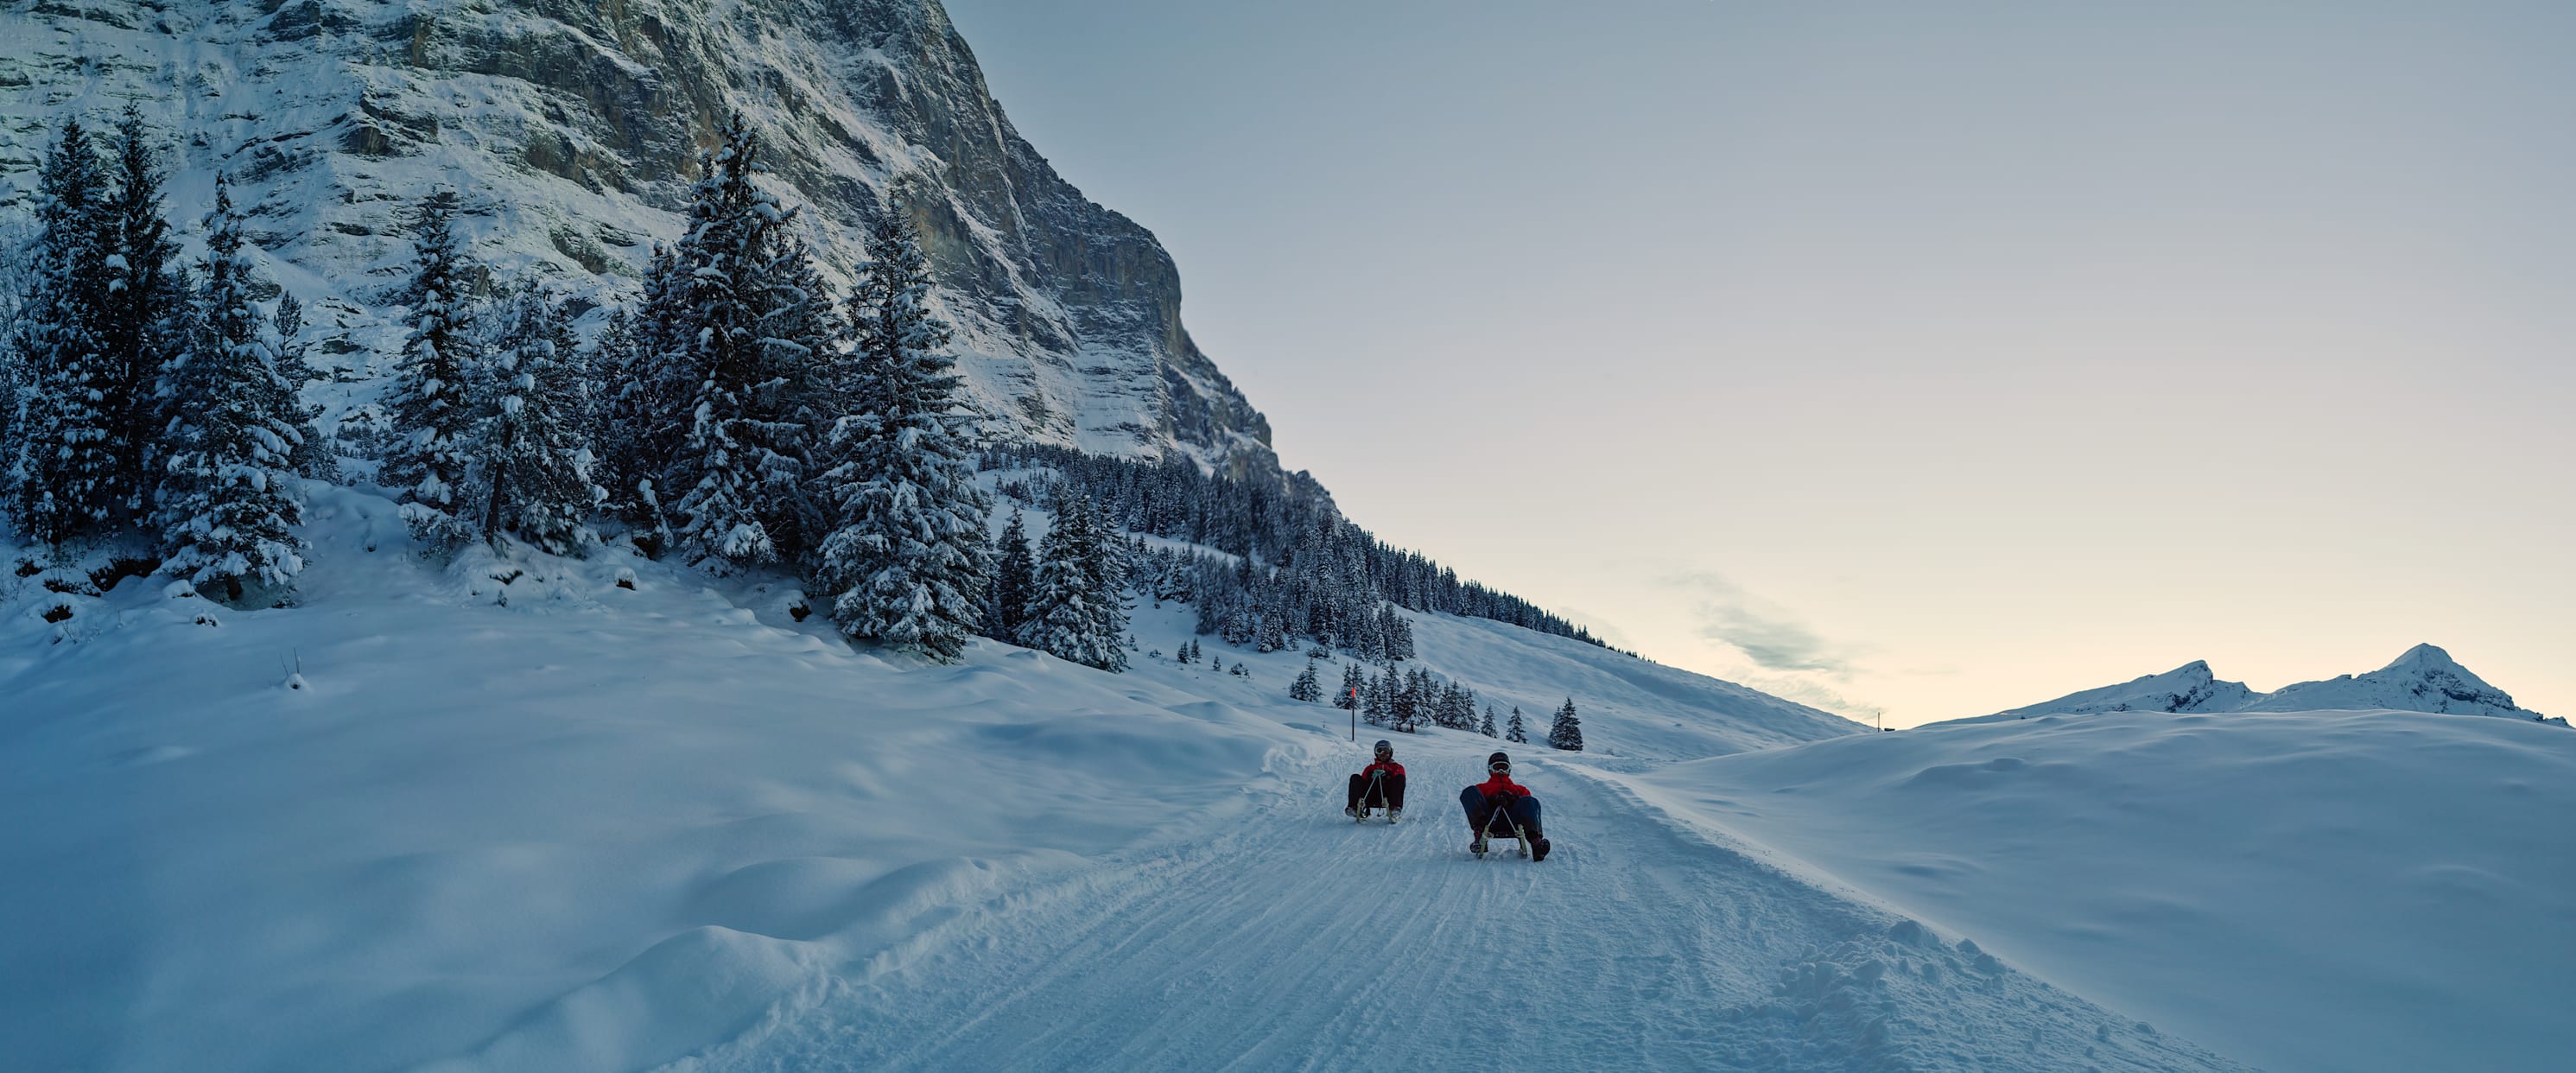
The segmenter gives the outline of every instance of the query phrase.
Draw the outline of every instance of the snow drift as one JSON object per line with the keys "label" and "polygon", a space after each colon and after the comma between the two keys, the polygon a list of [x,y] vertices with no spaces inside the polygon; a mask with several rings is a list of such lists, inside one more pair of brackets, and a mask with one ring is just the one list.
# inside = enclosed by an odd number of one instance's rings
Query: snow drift
{"label": "snow drift", "polygon": [[1650,799],[1766,846],[1891,908],[1965,935],[2044,978],[2263,1067],[2285,1070],[2555,1069],[2576,1049],[2576,1025],[2561,1008],[2576,984],[2576,868],[2566,818],[2576,814],[2576,734],[2530,722],[2393,711],[2197,714],[2117,712],[1923,728],[1679,764],[1635,780]]}

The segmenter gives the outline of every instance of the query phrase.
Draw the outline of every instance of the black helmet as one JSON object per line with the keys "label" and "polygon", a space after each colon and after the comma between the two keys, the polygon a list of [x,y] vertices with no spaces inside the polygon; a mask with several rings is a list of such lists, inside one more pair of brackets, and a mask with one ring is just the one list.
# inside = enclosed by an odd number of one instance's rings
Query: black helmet
{"label": "black helmet", "polygon": [[1507,773],[1511,767],[1511,761],[1507,753],[1500,751],[1491,753],[1488,759],[1488,771],[1494,773]]}
{"label": "black helmet", "polygon": [[1393,749],[1390,741],[1382,739],[1375,742],[1374,747],[1374,753],[1379,756],[1391,756]]}

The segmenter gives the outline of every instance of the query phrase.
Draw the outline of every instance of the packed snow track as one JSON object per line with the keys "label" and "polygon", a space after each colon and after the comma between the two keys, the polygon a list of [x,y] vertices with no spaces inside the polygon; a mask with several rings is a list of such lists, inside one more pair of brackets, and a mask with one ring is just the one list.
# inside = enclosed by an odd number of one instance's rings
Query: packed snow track
{"label": "packed snow track", "polygon": [[1285,768],[1251,788],[1252,805],[1234,818],[1053,882],[1000,897],[937,925],[920,942],[840,974],[818,994],[740,1038],[668,1068],[696,1071],[1436,1068],[1713,1070],[2187,1070],[2244,1068],[2019,974],[1966,943],[1944,944],[1918,924],[1828,894],[1652,809],[1580,760],[1525,760],[1517,774],[1543,801],[1554,852],[1542,863],[1504,852],[1474,860],[1455,794],[1477,778],[1487,739],[1453,735],[1403,743],[1411,781],[1405,822],[1354,824],[1339,812],[1346,768],[1317,763]]}

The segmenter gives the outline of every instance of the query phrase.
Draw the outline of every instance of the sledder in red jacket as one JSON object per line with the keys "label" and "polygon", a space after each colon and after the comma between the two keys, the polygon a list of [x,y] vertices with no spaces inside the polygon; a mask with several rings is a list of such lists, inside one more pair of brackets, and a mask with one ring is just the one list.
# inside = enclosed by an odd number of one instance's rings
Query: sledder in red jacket
{"label": "sledder in red jacket", "polygon": [[1383,807],[1388,811],[1389,821],[1394,822],[1400,817],[1404,801],[1405,771],[1402,765],[1394,762],[1391,742],[1381,739],[1374,745],[1374,761],[1360,772],[1350,777],[1346,816],[1363,817],[1367,810]]}
{"label": "sledder in red jacket", "polygon": [[1487,828],[1499,813],[1517,826],[1533,860],[1543,860],[1552,846],[1541,832],[1541,808],[1531,791],[1510,779],[1511,761],[1506,753],[1497,750],[1488,757],[1489,778],[1486,782],[1463,788],[1460,798],[1473,834],[1471,851],[1480,855],[1487,850]]}

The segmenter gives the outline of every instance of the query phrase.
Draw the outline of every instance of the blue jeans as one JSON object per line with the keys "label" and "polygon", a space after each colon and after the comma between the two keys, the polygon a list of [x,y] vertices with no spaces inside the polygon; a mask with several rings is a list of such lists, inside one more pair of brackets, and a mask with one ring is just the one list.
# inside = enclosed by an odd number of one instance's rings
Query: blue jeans
{"label": "blue jeans", "polygon": [[[1488,799],[1477,787],[1471,786],[1462,790],[1460,797],[1471,829],[1480,833],[1484,831],[1496,808],[1500,806],[1512,822],[1517,823],[1526,834],[1536,837],[1540,829],[1541,807],[1534,797],[1500,794]],[[1508,835],[1508,830],[1498,823],[1496,833]]]}

